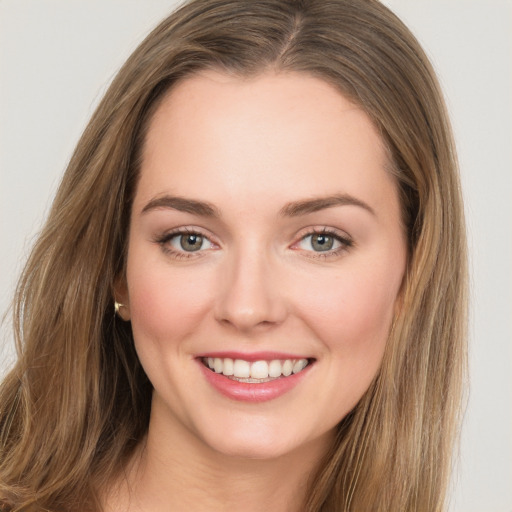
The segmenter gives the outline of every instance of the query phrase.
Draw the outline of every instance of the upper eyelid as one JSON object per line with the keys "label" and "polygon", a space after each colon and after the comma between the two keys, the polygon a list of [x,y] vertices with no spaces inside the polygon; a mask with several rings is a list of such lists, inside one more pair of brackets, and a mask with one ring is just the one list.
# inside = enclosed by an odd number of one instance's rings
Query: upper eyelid
{"label": "upper eyelid", "polygon": [[160,240],[167,239],[167,240],[175,236],[190,234],[197,234],[213,242],[212,238],[216,238],[201,228],[193,226],[195,227],[183,227],[172,229],[166,231],[161,235],[156,237]]}
{"label": "upper eyelid", "polygon": [[328,235],[333,236],[342,240],[353,242],[353,238],[350,234],[345,231],[340,229],[327,226],[311,226],[299,230],[295,236],[297,240],[299,240],[311,235],[318,234],[324,234]]}

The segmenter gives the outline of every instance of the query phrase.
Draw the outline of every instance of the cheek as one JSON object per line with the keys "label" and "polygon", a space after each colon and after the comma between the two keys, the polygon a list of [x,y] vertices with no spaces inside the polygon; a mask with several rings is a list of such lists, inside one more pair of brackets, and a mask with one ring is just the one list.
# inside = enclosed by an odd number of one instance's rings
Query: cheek
{"label": "cheek", "polygon": [[368,364],[372,361],[379,363],[383,353],[392,319],[401,276],[397,274],[386,272],[386,268],[373,265],[361,265],[335,276],[326,276],[324,281],[317,279],[314,286],[309,287],[310,292],[304,296],[301,308],[308,322],[335,358],[348,359],[355,363]]}
{"label": "cheek", "polygon": [[322,371],[324,391],[322,397],[323,407],[327,410],[333,423],[337,422],[352,410],[367,390],[378,371],[381,364],[393,317],[396,297],[399,287],[400,275],[390,278],[389,274],[370,267],[342,274],[336,278],[315,281],[315,293],[309,293],[301,304],[302,317],[321,344],[324,353]]}
{"label": "cheek", "polygon": [[184,339],[197,325],[208,309],[210,293],[209,294],[208,276],[196,270],[192,281],[188,272],[172,272],[170,267],[160,261],[140,260],[135,257],[128,263],[127,276],[131,318],[135,340],[150,339],[154,342],[168,343],[174,339]]}

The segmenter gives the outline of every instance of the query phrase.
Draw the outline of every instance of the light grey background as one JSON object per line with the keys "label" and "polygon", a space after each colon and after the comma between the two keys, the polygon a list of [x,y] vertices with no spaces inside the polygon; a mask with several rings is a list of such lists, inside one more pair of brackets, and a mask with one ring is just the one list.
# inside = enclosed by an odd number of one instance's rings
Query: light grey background
{"label": "light grey background", "polygon": [[[423,44],[434,63],[445,91],[457,139],[467,210],[471,252],[472,285],[471,346],[471,391],[463,432],[460,460],[455,473],[451,512],[512,512],[512,109],[512,0],[385,0],[387,4],[407,23]],[[0,312],[7,309],[17,275],[46,213],[60,177],[82,130],[115,72],[151,27],[170,11],[177,1],[164,0],[0,0]],[[1,331],[0,373],[6,369],[13,356],[9,326],[7,321]]]}

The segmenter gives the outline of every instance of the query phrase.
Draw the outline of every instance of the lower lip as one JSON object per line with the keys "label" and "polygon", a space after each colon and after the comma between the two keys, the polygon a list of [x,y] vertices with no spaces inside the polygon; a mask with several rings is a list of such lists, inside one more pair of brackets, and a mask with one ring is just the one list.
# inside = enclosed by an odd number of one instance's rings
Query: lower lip
{"label": "lower lip", "polygon": [[258,383],[246,383],[233,380],[221,374],[215,373],[204,365],[199,359],[198,363],[207,381],[219,392],[223,395],[233,400],[253,403],[269,401],[277,398],[283,395],[297,386],[310,370],[312,364],[310,364],[299,373],[290,375],[289,377],[281,377],[268,382]]}

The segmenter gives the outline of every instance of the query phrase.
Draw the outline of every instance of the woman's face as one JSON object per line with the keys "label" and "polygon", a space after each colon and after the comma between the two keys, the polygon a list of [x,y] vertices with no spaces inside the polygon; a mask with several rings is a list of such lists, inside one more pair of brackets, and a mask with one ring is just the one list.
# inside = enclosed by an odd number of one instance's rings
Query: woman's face
{"label": "woman's face", "polygon": [[406,243],[400,220],[400,209],[395,182],[385,169],[387,161],[381,139],[367,115],[324,81],[302,74],[267,74],[244,80],[219,73],[205,72],[184,80],[164,98],[149,126],[130,225],[126,283],[118,297],[128,307],[120,309],[124,317],[131,320],[137,353],[154,389],[151,422],[170,432],[188,432],[206,449],[230,455],[255,458],[275,457],[308,446],[327,442],[339,421],[356,405],[377,373],[383,354],[406,264]]}

